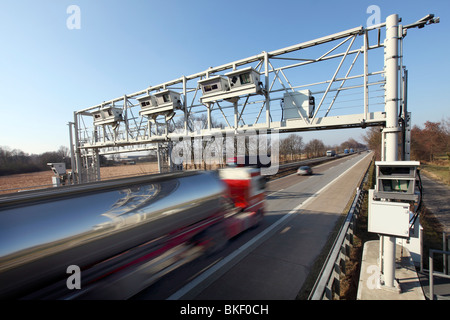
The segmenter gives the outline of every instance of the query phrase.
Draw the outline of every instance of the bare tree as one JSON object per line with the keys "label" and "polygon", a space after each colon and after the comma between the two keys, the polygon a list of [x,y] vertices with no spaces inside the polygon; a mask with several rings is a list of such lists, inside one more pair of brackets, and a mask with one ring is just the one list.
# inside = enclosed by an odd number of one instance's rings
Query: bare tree
{"label": "bare tree", "polygon": [[314,139],[312,140],[306,144],[305,149],[308,158],[313,157],[317,157],[322,156],[326,153],[325,152],[326,149],[324,144],[321,140],[317,139]]}
{"label": "bare tree", "polygon": [[444,121],[443,123],[426,121],[422,130],[419,126],[414,126],[411,131],[411,139],[412,141],[411,148],[412,157],[418,160],[433,161],[437,155],[448,155],[450,153],[449,146],[450,145],[449,141],[450,137],[448,134],[448,123]]}
{"label": "bare tree", "polygon": [[289,136],[281,140],[279,150],[280,150],[280,154],[285,156],[286,158],[289,154],[290,155],[290,159],[293,160],[294,155],[301,155],[301,153],[303,149],[304,144],[303,143],[303,138],[300,136],[296,134],[290,134]]}
{"label": "bare tree", "polygon": [[375,156],[377,160],[381,160],[381,127],[370,127],[367,132],[367,133],[363,138],[369,149],[373,150],[375,152]]}

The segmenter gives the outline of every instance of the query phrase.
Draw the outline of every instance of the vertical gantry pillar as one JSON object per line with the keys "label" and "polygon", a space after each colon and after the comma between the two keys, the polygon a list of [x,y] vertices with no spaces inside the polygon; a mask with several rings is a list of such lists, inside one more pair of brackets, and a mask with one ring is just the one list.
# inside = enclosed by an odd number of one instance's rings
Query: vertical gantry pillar
{"label": "vertical gantry pillar", "polygon": [[210,130],[211,130],[211,109],[212,103],[208,102],[207,104],[206,102],[207,110],[207,129]]}
{"label": "vertical gantry pillar", "polygon": [[94,181],[99,181],[101,180],[100,163],[100,155],[98,147],[93,150],[93,157],[92,162],[94,178]]}
{"label": "vertical gantry pillar", "polygon": [[[400,130],[398,119],[398,106],[399,60],[399,55],[398,51],[399,43],[399,18],[396,13],[387,17],[386,24],[385,57],[386,90],[385,99],[386,125],[384,131],[386,144],[385,157],[384,161],[398,161],[398,138]],[[387,287],[394,287],[395,281],[396,237],[391,236],[384,236],[383,243],[383,250],[382,269],[384,277],[384,285]]]}
{"label": "vertical gantry pillar", "polygon": [[162,163],[160,153],[160,144],[161,143],[157,142],[157,157],[158,169],[158,173],[162,173],[163,172],[162,167]]}
{"label": "vertical gantry pillar", "polygon": [[398,19],[398,15],[394,14],[387,18],[386,27],[386,40],[385,45],[386,49],[385,62],[386,86],[385,106],[386,118],[386,127],[384,131],[386,134],[386,161],[394,161],[398,160],[398,139],[400,128],[398,118],[398,105],[399,97],[398,93],[399,89],[399,77],[398,50],[399,42]]}
{"label": "vertical gantry pillar", "polygon": [[264,62],[265,74],[264,72],[265,78],[265,96],[266,116],[266,120],[267,128],[270,128],[270,104],[269,85],[269,57],[268,52],[264,52]]}
{"label": "vertical gantry pillar", "polygon": [[74,122],[70,122],[68,123],[69,129],[70,151],[71,169],[71,174],[69,177],[69,184],[79,183],[78,182],[76,172],[77,172],[76,167],[74,142],[73,139],[73,133],[75,124]]}
{"label": "vertical gantry pillar", "polygon": [[77,112],[74,112],[74,124],[75,146],[75,150],[76,172],[75,176],[76,180],[76,183],[84,183],[86,182],[85,175],[85,170],[84,172],[81,156],[80,144],[79,139],[79,131],[78,116]]}

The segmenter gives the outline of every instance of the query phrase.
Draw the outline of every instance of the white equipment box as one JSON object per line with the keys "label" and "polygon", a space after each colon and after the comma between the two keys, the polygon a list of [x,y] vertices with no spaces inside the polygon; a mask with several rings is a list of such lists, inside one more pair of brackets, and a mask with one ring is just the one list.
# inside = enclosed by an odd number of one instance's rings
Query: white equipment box
{"label": "white equipment box", "polygon": [[283,116],[282,120],[295,119],[305,118],[309,118],[313,116],[315,107],[314,103],[314,99],[311,94],[310,90],[303,90],[296,92],[288,92],[284,94]]}
{"label": "white equipment box", "polygon": [[410,222],[409,223],[410,216],[410,207],[409,203],[396,202],[380,201],[373,200],[374,190],[370,189],[369,192],[369,203],[368,226],[368,231],[371,232],[380,234],[405,238],[409,238]]}
{"label": "white equipment box", "polygon": [[59,176],[60,175],[65,175],[66,173],[66,167],[65,163],[47,163],[48,166],[50,166],[55,175]]}

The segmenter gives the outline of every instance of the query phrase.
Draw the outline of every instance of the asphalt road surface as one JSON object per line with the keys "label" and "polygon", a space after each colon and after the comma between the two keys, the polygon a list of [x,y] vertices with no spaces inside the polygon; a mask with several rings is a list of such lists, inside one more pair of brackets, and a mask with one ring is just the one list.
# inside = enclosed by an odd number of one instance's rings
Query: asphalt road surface
{"label": "asphalt road surface", "polygon": [[[225,248],[210,256],[197,259],[177,269],[134,297],[134,299],[158,300],[191,299],[294,299],[321,249],[342,212],[340,208],[350,200],[357,184],[366,170],[371,158],[371,153],[363,153],[341,158],[313,167],[313,175],[307,176],[290,175],[268,182],[266,192],[265,217],[259,225],[230,240]],[[336,200],[341,204],[336,206]]]}

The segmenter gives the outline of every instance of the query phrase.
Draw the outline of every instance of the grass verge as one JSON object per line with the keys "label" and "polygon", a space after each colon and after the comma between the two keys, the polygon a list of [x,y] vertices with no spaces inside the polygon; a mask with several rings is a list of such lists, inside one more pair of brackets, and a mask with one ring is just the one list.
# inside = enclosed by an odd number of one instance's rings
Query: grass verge
{"label": "grass verge", "polygon": [[434,179],[442,182],[450,186],[450,161],[445,161],[425,162],[421,162],[421,171],[422,171],[429,176]]}

